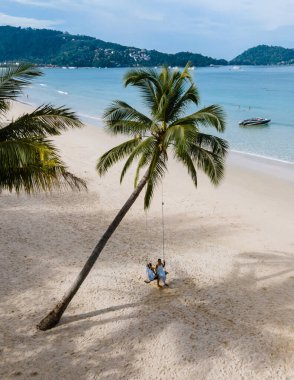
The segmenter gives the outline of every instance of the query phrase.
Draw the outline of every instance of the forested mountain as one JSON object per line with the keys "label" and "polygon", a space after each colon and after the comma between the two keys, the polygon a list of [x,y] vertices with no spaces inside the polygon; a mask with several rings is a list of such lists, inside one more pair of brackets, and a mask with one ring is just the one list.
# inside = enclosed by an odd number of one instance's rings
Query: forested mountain
{"label": "forested mountain", "polygon": [[244,52],[231,61],[230,64],[239,65],[264,65],[287,64],[294,64],[294,49],[289,49],[277,46],[260,45],[249,49]]}
{"label": "forested mountain", "polygon": [[107,42],[92,37],[80,35],[73,35],[55,30],[25,28],[6,26],[0,26],[0,62],[23,61],[27,61],[42,65],[70,66],[83,67],[120,67],[143,66],[160,66],[164,64],[171,66],[185,66],[189,60],[194,66],[225,65],[229,64],[236,65],[264,65],[287,64],[294,64],[294,50],[276,46],[260,45],[247,50],[229,62],[223,59],[215,59],[198,54],[187,52],[181,52],[174,54],[169,54],[156,51],[124,46],[115,43]]}
{"label": "forested mountain", "polygon": [[159,66],[165,64],[172,66],[184,66],[189,60],[194,66],[226,65],[227,61],[223,59],[219,60],[188,52],[182,52],[175,54],[167,54],[156,51],[124,46],[117,44],[103,41],[92,37],[80,35],[74,35],[53,30],[25,28],[6,26],[0,26],[0,62],[23,61],[28,61],[42,65],[72,66],[83,67],[118,67],[141,66]]}

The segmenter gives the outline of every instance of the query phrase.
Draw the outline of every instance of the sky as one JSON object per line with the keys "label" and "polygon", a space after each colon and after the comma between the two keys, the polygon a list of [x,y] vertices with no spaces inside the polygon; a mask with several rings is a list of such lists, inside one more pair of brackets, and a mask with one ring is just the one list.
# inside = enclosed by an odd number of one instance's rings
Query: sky
{"label": "sky", "polygon": [[286,47],[294,48],[294,0],[0,0],[0,25],[7,25],[38,28],[47,28],[65,31],[74,34],[82,34],[125,45],[173,53],[181,51],[190,51],[218,58],[231,59],[251,47],[261,44],[277,45]]}

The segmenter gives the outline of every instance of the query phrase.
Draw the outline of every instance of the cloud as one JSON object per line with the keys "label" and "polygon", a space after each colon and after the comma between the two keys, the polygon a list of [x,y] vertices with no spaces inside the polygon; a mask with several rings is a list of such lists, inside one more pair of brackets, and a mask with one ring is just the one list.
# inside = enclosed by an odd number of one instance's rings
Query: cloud
{"label": "cloud", "polygon": [[[225,0],[220,1],[216,0],[181,0],[180,3],[181,8],[189,10],[189,14],[199,11],[200,8],[208,13],[210,12],[217,13],[220,19],[230,16],[242,23],[256,24],[260,28],[266,30],[274,30],[281,27],[294,25],[294,0],[288,0]],[[178,0],[161,0],[161,3],[175,7],[179,4]]]}
{"label": "cloud", "polygon": [[58,8],[65,2],[62,0],[58,1],[54,0],[50,0],[46,1],[42,0],[10,0],[10,2],[17,3],[26,6],[42,7],[49,8]]}
{"label": "cloud", "polygon": [[19,4],[24,6],[39,7],[48,8],[65,9],[70,6],[76,8],[83,8],[86,10],[91,11],[91,7],[96,6],[107,6],[110,8],[115,9],[121,3],[117,0],[111,0],[105,3],[105,0],[7,0],[10,2]]}
{"label": "cloud", "polygon": [[2,13],[0,13],[0,25],[4,25],[19,26],[23,27],[42,28],[49,28],[55,25],[59,25],[63,22],[55,20],[38,19],[23,17],[18,17],[9,15]]}
{"label": "cloud", "polygon": [[141,11],[136,10],[132,12],[133,16],[142,20],[149,21],[158,22],[163,21],[164,17],[162,13],[159,12]]}
{"label": "cloud", "polygon": [[196,15],[203,11],[209,18],[209,13],[218,14],[220,18],[225,17],[234,17],[235,21],[239,20],[243,23],[257,24],[260,29],[267,30],[274,30],[281,27],[294,25],[294,0],[196,0],[150,0],[146,1],[130,0],[61,0],[8,0],[9,2],[21,4],[23,6],[53,8],[67,10],[70,8],[82,11],[86,13],[91,12],[98,13],[104,11],[112,12],[117,15],[119,10],[124,13],[148,21],[160,21],[172,17],[177,17],[178,11],[184,11],[188,20],[190,16]]}

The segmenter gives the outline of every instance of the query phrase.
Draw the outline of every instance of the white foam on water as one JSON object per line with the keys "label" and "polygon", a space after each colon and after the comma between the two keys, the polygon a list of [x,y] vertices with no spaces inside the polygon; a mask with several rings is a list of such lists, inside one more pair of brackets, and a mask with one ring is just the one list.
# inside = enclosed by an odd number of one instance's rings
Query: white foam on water
{"label": "white foam on water", "polygon": [[230,151],[234,153],[240,154],[253,157],[259,158],[267,160],[274,161],[286,164],[294,165],[294,162],[289,161],[280,159],[273,157],[262,155],[254,153],[250,153],[248,152],[231,149]]}

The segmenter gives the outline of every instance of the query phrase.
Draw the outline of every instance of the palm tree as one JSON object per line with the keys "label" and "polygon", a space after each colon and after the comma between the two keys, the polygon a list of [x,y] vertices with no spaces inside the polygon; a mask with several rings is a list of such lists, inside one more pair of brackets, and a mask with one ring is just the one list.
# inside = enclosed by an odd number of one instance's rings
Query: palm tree
{"label": "palm tree", "polygon": [[60,157],[57,150],[48,137],[59,135],[67,128],[82,127],[82,123],[75,114],[65,107],[54,107],[50,105],[44,105],[39,107],[31,113],[26,113],[14,120],[8,120],[5,116],[11,105],[11,101],[16,100],[26,86],[30,85],[33,78],[43,74],[30,64],[19,64],[21,65],[0,69],[0,191],[5,190],[18,193],[23,192],[30,194],[39,191],[50,191],[55,188],[67,187],[80,190],[86,187],[85,182],[70,173]]}
{"label": "palm tree", "polygon": [[[108,169],[118,161],[127,158],[120,177],[121,182],[127,171],[133,162],[137,161],[137,167],[134,183],[135,189],[99,241],[73,284],[61,300],[45,318],[39,323],[38,328],[44,330],[54,327],[59,321],[63,313],[90,271],[107,242],[139,195],[142,189],[146,187],[144,202],[145,210],[149,207],[156,186],[162,179],[167,169],[168,157],[170,153],[185,166],[195,186],[197,186],[197,168],[202,170],[209,178],[213,184],[217,185],[223,176],[224,168],[224,160],[228,147],[227,142],[221,138],[200,132],[199,126],[213,127],[219,132],[223,132],[225,128],[224,114],[221,108],[215,104],[185,116],[185,112],[188,106],[198,106],[200,96],[189,72],[188,64],[183,71],[172,71],[165,67],[159,72],[154,70],[140,69],[131,70],[124,76],[124,84],[138,87],[145,103],[150,111],[149,117],[122,101],[116,100],[105,110],[104,119],[107,130],[113,134],[126,134],[130,139],[104,153],[99,159],[97,165],[97,171],[101,176],[107,173]],[[141,169],[145,169],[145,173],[140,177]]]}

